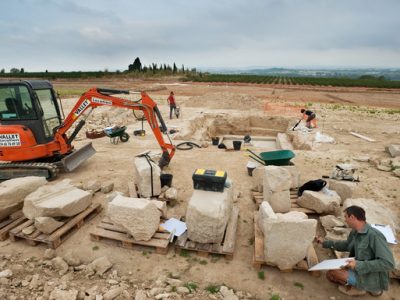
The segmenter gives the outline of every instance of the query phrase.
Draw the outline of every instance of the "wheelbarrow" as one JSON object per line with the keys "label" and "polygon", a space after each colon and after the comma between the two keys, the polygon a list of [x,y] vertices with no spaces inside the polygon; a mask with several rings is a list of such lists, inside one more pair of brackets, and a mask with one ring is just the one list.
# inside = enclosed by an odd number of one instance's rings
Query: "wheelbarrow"
{"label": "wheelbarrow", "polygon": [[248,149],[246,150],[253,154],[254,155],[249,155],[249,157],[258,162],[264,165],[274,165],[279,166],[288,165],[290,164],[290,160],[295,157],[295,154],[290,150],[280,150],[265,152],[260,153],[260,155],[258,155],[252,151]]}
{"label": "wheelbarrow", "polygon": [[113,144],[118,144],[119,140],[122,142],[127,142],[129,139],[129,134],[125,132],[127,128],[125,127],[127,126],[118,127],[120,126],[116,126],[112,127],[108,127],[103,130],[107,137],[108,136],[110,138],[110,142]]}

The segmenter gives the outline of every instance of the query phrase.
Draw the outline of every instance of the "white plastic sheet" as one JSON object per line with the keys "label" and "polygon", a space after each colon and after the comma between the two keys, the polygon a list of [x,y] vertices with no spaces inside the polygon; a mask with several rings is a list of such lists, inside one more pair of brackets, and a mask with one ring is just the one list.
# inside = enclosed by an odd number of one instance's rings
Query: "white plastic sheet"
{"label": "white plastic sheet", "polygon": [[316,132],[314,140],[318,143],[334,143],[335,141],[336,140],[332,137],[328,135],[323,134],[319,132]]}

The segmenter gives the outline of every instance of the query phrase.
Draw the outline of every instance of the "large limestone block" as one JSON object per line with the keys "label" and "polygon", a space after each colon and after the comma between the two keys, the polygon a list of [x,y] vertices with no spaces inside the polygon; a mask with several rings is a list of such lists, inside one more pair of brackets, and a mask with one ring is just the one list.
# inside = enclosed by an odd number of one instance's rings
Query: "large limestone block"
{"label": "large limestone block", "polygon": [[308,219],[308,217],[305,213],[296,211],[290,211],[292,212],[284,213],[277,213],[276,215],[279,220],[289,221],[293,219],[297,219],[295,220],[302,219]]}
{"label": "large limestone block", "polygon": [[153,200],[149,200],[153,203],[154,203],[160,212],[162,217],[166,218],[167,216],[167,203],[165,201]]}
{"label": "large limestone block", "polygon": [[300,173],[297,167],[293,165],[288,165],[290,166],[280,166],[280,167],[285,169],[289,171],[291,175],[291,184],[290,188],[297,188],[299,187],[300,177]]}
{"label": "large limestone block", "polygon": [[125,197],[121,195],[117,195],[109,204],[107,214],[112,221],[123,227],[132,235],[135,240],[142,241],[146,241],[150,240],[157,230],[159,226],[161,213],[154,202],[143,198],[133,198]]}
{"label": "large limestone block", "polygon": [[91,204],[92,198],[92,194],[77,188],[70,184],[69,180],[65,180],[54,185],[46,185],[41,187],[26,197],[24,201],[23,213],[27,218],[32,219],[39,217],[68,217],[73,216],[83,211]]}
{"label": "large limestone block", "polygon": [[64,225],[64,223],[58,221],[53,218],[49,217],[37,217],[39,218],[35,218],[35,222],[34,224],[35,228],[44,233],[49,234],[53,232],[55,230],[63,225]]}
{"label": "large limestone block", "polygon": [[293,131],[295,132],[290,132],[290,134],[292,138],[292,144],[294,149],[299,150],[312,150],[313,148],[312,144],[313,136],[313,135],[307,132],[297,131]]}
{"label": "large limestone block", "polygon": [[340,208],[341,199],[337,193],[333,191],[328,195],[322,192],[316,192],[307,190],[303,192],[302,196],[297,199],[297,204],[302,207],[307,208],[314,210],[318,213],[323,214],[321,213],[332,214],[337,214]]}
{"label": "large limestone block", "polygon": [[5,181],[0,184],[0,220],[18,210],[23,207],[23,201],[26,196],[34,191],[41,186],[45,185],[47,182],[44,177],[29,176],[25,177],[17,178]]}
{"label": "large limestone block", "polygon": [[290,211],[291,207],[290,191],[288,190],[276,192],[269,191],[265,190],[263,194],[264,198],[264,201],[268,201],[272,208],[275,213],[285,213]]}
{"label": "large limestone block", "polygon": [[276,144],[278,149],[289,150],[293,150],[293,146],[289,140],[288,136],[284,133],[278,133],[276,139]]}
{"label": "large limestone block", "polygon": [[231,213],[233,202],[233,187],[223,189],[225,192],[215,192],[199,190],[194,190],[194,191],[189,201],[186,214],[186,221],[188,238],[193,241],[201,243],[221,243],[223,238],[226,227]]}
{"label": "large limestone block", "polygon": [[333,215],[328,215],[324,216],[321,216],[320,219],[322,225],[325,229],[326,230],[330,230],[335,227],[344,227],[345,225],[345,223]]}
{"label": "large limestone block", "polygon": [[264,235],[264,253],[266,262],[275,265],[282,270],[287,269],[292,269],[295,265],[306,257],[308,247],[311,245],[316,234],[317,220],[312,219],[308,219],[302,214],[295,214],[289,213],[287,217],[286,214],[274,214],[269,204],[264,201],[260,206],[258,224]]}
{"label": "large limestone block", "polygon": [[264,173],[265,173],[264,168],[266,167],[262,166],[259,166],[254,169],[252,173],[252,186],[251,190],[254,191],[262,193],[263,191]]}
{"label": "large limestone block", "polygon": [[343,209],[346,209],[347,207],[355,205],[361,207],[365,210],[366,214],[366,219],[368,223],[375,224],[382,224],[389,225],[395,230],[399,229],[398,219],[390,209],[372,199],[362,198],[355,198],[353,199],[351,198],[346,200],[343,204]]}
{"label": "large limestone block", "polygon": [[262,227],[262,223],[264,219],[277,220],[278,220],[278,216],[277,215],[273,210],[269,203],[265,201],[263,201],[260,206],[259,209],[259,216],[260,216],[259,220],[259,224],[260,228]]}
{"label": "large limestone block", "polygon": [[290,172],[284,168],[276,166],[265,166],[264,169],[265,172],[264,177],[264,188],[263,186],[264,191],[269,191],[278,192],[288,190],[290,189],[292,182],[292,178]]}
{"label": "large limestone block", "polygon": [[358,185],[354,182],[343,181],[337,180],[330,180],[329,183],[329,189],[336,191],[338,195],[339,195],[341,199],[341,203],[343,203],[346,199],[351,198],[352,198],[353,193],[357,186]]}
{"label": "large limestone block", "polygon": [[392,157],[395,157],[400,156],[400,144],[391,144],[387,146],[386,149]]}
{"label": "large limestone block", "polygon": [[134,161],[135,165],[136,177],[136,181],[138,185],[138,190],[141,197],[145,198],[149,198],[155,196],[161,195],[161,183],[160,179],[161,169],[157,164],[152,161],[148,160],[144,157],[136,157]]}

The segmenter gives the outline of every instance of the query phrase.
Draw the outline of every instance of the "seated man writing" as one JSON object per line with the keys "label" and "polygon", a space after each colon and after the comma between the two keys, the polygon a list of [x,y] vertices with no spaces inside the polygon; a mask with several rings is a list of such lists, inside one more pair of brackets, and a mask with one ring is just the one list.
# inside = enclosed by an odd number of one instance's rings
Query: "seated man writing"
{"label": "seated man writing", "polygon": [[316,241],[321,244],[325,248],[332,248],[338,251],[350,252],[349,258],[348,263],[343,269],[337,270],[329,270],[326,275],[327,279],[335,283],[339,284],[339,290],[347,295],[356,296],[364,295],[367,292],[374,296],[380,296],[389,286],[389,272],[394,269],[395,264],[393,255],[387,244],[387,242],[383,234],[369,225],[366,221],[365,212],[363,208],[356,206],[350,206],[344,210],[345,221],[352,230],[347,239],[342,241],[332,241],[328,240],[324,241],[321,237],[316,237]]}

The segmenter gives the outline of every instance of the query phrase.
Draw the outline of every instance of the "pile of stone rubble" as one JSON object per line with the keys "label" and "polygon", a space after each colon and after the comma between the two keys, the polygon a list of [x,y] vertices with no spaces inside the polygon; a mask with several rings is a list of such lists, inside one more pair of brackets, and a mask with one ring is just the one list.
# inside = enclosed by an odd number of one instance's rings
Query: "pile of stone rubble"
{"label": "pile of stone rubble", "polygon": [[73,250],[60,257],[54,249],[47,249],[42,258],[34,257],[23,259],[17,255],[0,255],[0,299],[31,299],[42,300],[46,299],[57,300],[100,300],[123,299],[148,300],[153,299],[215,299],[236,300],[255,299],[250,293],[235,291],[225,286],[218,286],[216,290],[211,293],[204,288],[208,286],[200,286],[185,278],[184,274],[176,271],[160,275],[152,281],[139,281],[133,272],[122,275],[113,267],[113,263],[105,256],[96,258],[92,261],[81,261]]}

